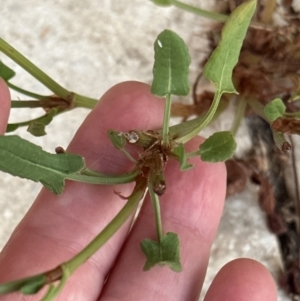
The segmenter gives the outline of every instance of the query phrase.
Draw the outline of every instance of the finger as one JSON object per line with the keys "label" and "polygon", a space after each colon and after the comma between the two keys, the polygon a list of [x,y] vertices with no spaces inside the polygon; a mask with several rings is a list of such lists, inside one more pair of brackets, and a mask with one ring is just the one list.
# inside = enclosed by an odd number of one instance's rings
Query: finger
{"label": "finger", "polygon": [[4,134],[6,130],[7,123],[9,115],[10,105],[10,95],[9,90],[4,80],[0,77],[0,134]]}
{"label": "finger", "polygon": [[[0,282],[35,274],[53,268],[62,262],[69,259],[77,253],[93,239],[111,220],[126,202],[114,193],[116,187],[108,186],[91,185],[74,182],[68,182],[62,195],[57,196],[44,189],[40,193],[35,202],[21,223],[17,228],[1,254],[0,261],[1,268],[0,273]],[[101,172],[111,173],[121,173],[129,171],[132,165],[127,158],[113,147],[107,136],[107,129],[126,131],[133,129],[151,129],[161,127],[164,101],[151,95],[148,85],[135,82],[127,82],[115,86],[104,95],[98,105],[89,115],[78,131],[70,145],[69,152],[81,154],[85,159],[88,167]],[[105,278],[121,247],[128,231],[130,220],[104,247],[75,273],[68,283],[66,288],[58,300],[95,300],[98,296]],[[130,194],[133,185],[117,186],[124,196]],[[6,299],[1,300],[16,300],[16,295]]]}
{"label": "finger", "polygon": [[270,301],[277,301],[276,286],[272,277],[268,270],[263,265],[256,261],[251,259],[237,259],[226,264],[219,272],[213,281],[205,297],[204,301],[263,301],[267,300]]}
{"label": "finger", "polygon": [[[150,238],[156,240],[156,234],[153,210],[149,198],[145,199],[145,205],[118,259],[101,296],[100,301],[115,300],[198,300],[199,295],[206,271],[211,247],[221,215],[225,194],[226,172],[223,164],[210,164],[203,162],[198,158],[194,158],[190,161],[195,167],[191,170],[184,172],[180,171],[178,162],[170,161],[166,171],[166,181],[167,187],[166,191],[160,199],[162,216],[163,229],[165,233],[170,231],[178,233],[180,241],[180,248],[183,271],[177,274],[166,267],[153,267],[149,272],[143,272],[142,268],[145,262],[145,258],[141,251],[139,244],[144,238]],[[195,137],[187,146],[187,152],[195,151],[203,140]]]}

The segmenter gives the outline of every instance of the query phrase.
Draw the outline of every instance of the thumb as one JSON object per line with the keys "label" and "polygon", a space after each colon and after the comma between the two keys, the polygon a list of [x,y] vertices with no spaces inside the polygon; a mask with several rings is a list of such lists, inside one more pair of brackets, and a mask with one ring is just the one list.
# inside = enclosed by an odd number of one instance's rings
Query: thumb
{"label": "thumb", "polygon": [[0,134],[4,134],[5,133],[9,115],[10,107],[10,93],[8,88],[5,82],[1,77],[0,79]]}

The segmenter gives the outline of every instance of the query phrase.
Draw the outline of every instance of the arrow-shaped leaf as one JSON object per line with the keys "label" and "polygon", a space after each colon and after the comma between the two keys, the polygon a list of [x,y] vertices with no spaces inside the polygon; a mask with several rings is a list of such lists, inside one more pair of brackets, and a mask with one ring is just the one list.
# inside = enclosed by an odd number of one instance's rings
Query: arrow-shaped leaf
{"label": "arrow-shaped leaf", "polygon": [[232,82],[232,75],[233,69],[238,61],[238,58],[245,35],[256,7],[256,0],[250,0],[250,1],[243,3],[234,10],[226,22],[222,30],[221,39],[218,46],[214,51],[206,64],[203,72],[205,77],[216,85],[217,89],[211,107],[195,128],[179,140],[182,142],[186,142],[199,133],[202,129],[206,127],[213,118],[217,110],[222,94],[226,92],[229,93],[237,93]]}
{"label": "arrow-shaped leaf", "polygon": [[205,66],[204,71],[204,76],[216,85],[220,93],[237,93],[232,82],[232,75],[233,69],[237,63],[240,52],[247,30],[256,7],[256,0],[252,0],[244,3],[237,7],[228,18],[222,30],[221,39],[217,47],[212,54]]}
{"label": "arrow-shaped leaf", "polygon": [[0,170],[22,178],[26,178],[41,183],[56,194],[60,194],[63,191],[65,178],[69,175],[78,172],[84,168],[84,159],[79,155],[63,153],[64,154],[51,154],[42,150],[42,148],[32,143],[17,136],[0,136]]}
{"label": "arrow-shaped leaf", "polygon": [[123,134],[117,131],[112,130],[108,130],[108,132],[107,133],[109,138],[113,144],[116,149],[123,149],[126,143],[126,139]]}
{"label": "arrow-shaped leaf", "polygon": [[175,95],[187,95],[189,92],[189,84],[188,75],[190,62],[191,62],[187,47],[182,39],[177,34],[170,30],[165,30],[159,34],[154,44],[155,56],[155,61],[153,69],[153,76],[154,76],[151,88],[152,93],[158,96],[164,96],[172,94]]}
{"label": "arrow-shaped leaf", "polygon": [[286,107],[282,100],[280,98],[276,98],[267,104],[264,109],[264,113],[268,120],[273,122],[274,121],[278,118],[283,116],[284,112],[285,114]]}
{"label": "arrow-shaped leaf", "polygon": [[27,129],[28,132],[37,137],[39,137],[45,135],[46,135],[45,127],[50,124],[54,117],[57,113],[57,109],[56,108],[52,108],[48,113],[41,117],[37,119],[30,123]]}
{"label": "arrow-shaped leaf", "polygon": [[162,265],[167,265],[176,272],[181,272],[182,268],[180,261],[179,239],[176,233],[169,232],[162,236],[160,243],[149,239],[144,239],[141,243],[141,248],[147,259],[143,269],[148,270],[157,264]]}

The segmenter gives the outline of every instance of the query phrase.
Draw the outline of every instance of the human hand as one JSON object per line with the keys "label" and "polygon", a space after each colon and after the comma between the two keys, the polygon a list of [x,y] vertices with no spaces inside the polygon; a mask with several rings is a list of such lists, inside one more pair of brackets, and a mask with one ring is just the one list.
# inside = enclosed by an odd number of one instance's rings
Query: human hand
{"label": "human hand", "polygon": [[[74,273],[57,300],[76,300],[80,301],[105,300],[178,300],[182,301],[198,300],[205,275],[211,247],[221,215],[226,187],[226,173],[224,163],[209,164],[193,158],[194,169],[186,172],[180,172],[178,162],[169,161],[166,171],[167,190],[160,198],[164,231],[173,231],[179,234],[181,249],[181,260],[184,271],[176,274],[167,267],[155,267],[146,273],[142,271],[145,259],[140,247],[140,241],[145,238],[155,239],[156,235],[153,211],[149,199],[146,199],[140,215],[128,236],[130,220],[91,258]],[[63,194],[58,196],[43,188],[29,211],[14,232],[0,255],[0,283],[46,271],[69,259],[77,253],[96,236],[124,205],[124,200],[114,193],[114,189],[121,191],[122,195],[129,195],[133,187],[132,183],[115,187],[92,185],[74,182],[67,182]],[[150,94],[149,86],[138,82],[126,82],[115,86],[106,93],[96,107],[88,116],[77,132],[69,147],[68,152],[80,154],[86,159],[87,166],[101,172],[112,173],[120,173],[128,171],[131,165],[128,159],[115,149],[107,137],[107,129],[125,131],[136,129],[153,129],[161,127],[163,117],[164,101]],[[248,259],[239,259],[229,263],[220,270],[207,293],[205,301],[238,301],[277,300],[275,285],[269,272],[258,262]],[[9,92],[4,82],[0,80],[0,131],[4,134],[9,111]],[[26,297],[16,293],[1,297],[0,301],[19,300],[39,300],[42,294]],[[190,151],[195,150],[203,139],[196,137],[186,146]]]}

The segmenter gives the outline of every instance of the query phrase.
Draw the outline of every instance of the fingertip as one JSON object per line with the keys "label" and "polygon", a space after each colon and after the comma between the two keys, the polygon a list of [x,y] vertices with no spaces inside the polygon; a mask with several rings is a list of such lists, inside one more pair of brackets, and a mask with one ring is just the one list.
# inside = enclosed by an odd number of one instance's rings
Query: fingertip
{"label": "fingertip", "polygon": [[218,273],[212,283],[205,297],[204,301],[215,301],[219,300],[226,301],[273,301],[277,300],[276,285],[269,271],[260,263],[252,259],[240,258],[232,261],[226,264]]}
{"label": "fingertip", "polygon": [[[163,111],[165,102],[164,98],[159,98],[152,94],[149,85],[141,82],[133,81],[125,81],[117,84],[108,90],[101,98],[98,105],[101,107],[101,111],[110,111],[112,116],[105,117],[105,121],[114,124],[118,127],[122,127],[131,130],[133,121],[134,123],[135,130],[140,128],[145,129],[145,124],[151,124],[153,123],[162,125]],[[118,114],[122,115],[124,120],[120,120],[115,116],[119,116]],[[146,112],[151,113],[152,114],[147,114]]]}
{"label": "fingertip", "polygon": [[5,82],[1,77],[0,79],[0,134],[4,134],[6,130],[9,115],[10,107],[10,93],[8,88]]}

